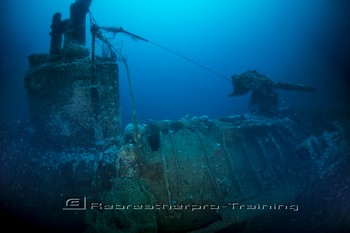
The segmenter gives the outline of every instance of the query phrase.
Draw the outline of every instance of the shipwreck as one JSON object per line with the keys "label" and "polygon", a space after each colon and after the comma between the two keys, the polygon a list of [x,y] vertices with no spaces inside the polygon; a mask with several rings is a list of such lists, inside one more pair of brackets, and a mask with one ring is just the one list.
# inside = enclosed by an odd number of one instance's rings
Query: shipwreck
{"label": "shipwreck", "polygon": [[[86,47],[85,28],[85,17],[88,13],[91,0],[76,0],[71,6],[71,17],[63,21],[59,13],[53,15],[50,52],[46,54],[34,54],[29,57],[30,68],[25,78],[25,84],[28,95],[31,128],[27,138],[30,148],[22,158],[22,164],[17,171],[11,171],[11,161],[2,170],[16,173],[17,181],[22,187],[7,187],[8,192],[25,193],[32,202],[24,202],[21,213],[32,213],[29,222],[51,231],[101,232],[251,232],[280,222],[282,231],[287,233],[288,228],[283,227],[305,215],[306,209],[313,209],[304,201],[312,196],[314,200],[323,199],[314,189],[321,177],[331,183],[335,173],[344,174],[347,163],[346,152],[348,135],[345,130],[349,123],[332,119],[315,127],[311,118],[300,118],[286,114],[276,117],[254,114],[227,116],[215,120],[204,116],[174,120],[153,121],[141,124],[134,120],[125,130],[121,125],[118,66],[123,60],[113,49],[101,31],[127,32],[121,28],[105,28],[92,23],[92,52]],[[98,39],[104,41],[110,52],[110,57],[100,57],[95,54],[94,42]],[[305,230],[313,224],[297,224]],[[345,211],[341,221],[350,220]]]}

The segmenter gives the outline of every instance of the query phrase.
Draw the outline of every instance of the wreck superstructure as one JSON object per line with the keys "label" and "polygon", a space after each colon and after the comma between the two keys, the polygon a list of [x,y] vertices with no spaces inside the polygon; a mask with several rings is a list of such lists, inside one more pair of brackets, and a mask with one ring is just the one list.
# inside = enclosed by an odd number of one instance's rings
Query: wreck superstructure
{"label": "wreck superstructure", "polygon": [[[308,120],[287,115],[273,118],[251,114],[231,116],[214,119],[203,116],[173,120],[151,121],[141,125],[134,122],[123,129],[121,125],[118,64],[114,58],[101,58],[89,53],[80,27],[74,24],[86,25],[80,21],[59,21],[65,25],[71,25],[62,48],[58,37],[64,36],[63,32],[55,37],[50,54],[34,54],[29,57],[30,69],[25,78],[31,122],[28,138],[28,146],[22,146],[20,151],[26,151],[25,155],[20,154],[21,164],[16,158],[3,164],[2,172],[12,174],[20,185],[7,187],[3,193],[15,193],[24,209],[19,212],[34,214],[33,220],[40,228],[51,231],[94,232],[254,232],[268,222],[288,219],[295,220],[306,207],[304,200],[305,195],[314,195],[317,200],[323,199],[310,190],[321,177],[325,177],[347,167],[345,152],[348,146],[347,122],[333,119],[316,129]],[[77,0],[74,4],[90,4],[91,0]],[[350,218],[344,212],[342,218],[344,222]],[[280,226],[283,233],[290,229]],[[30,203],[23,199],[35,200]],[[75,35],[74,28],[80,31]],[[73,199],[75,205],[69,205]]]}
{"label": "wreck superstructure", "polygon": [[[52,20],[50,54],[34,54],[29,57],[30,69],[26,75],[25,81],[29,102],[29,110],[32,121],[40,135],[45,135],[43,143],[39,138],[39,142],[52,146],[62,144],[66,146],[70,144],[75,147],[88,147],[101,141],[107,141],[116,144],[121,133],[121,122],[119,96],[118,66],[113,59],[91,59],[89,51],[86,47],[86,26],[85,18],[92,0],[79,0],[70,5],[70,18],[62,21],[60,13],[55,13]],[[62,43],[64,37],[64,45]]]}

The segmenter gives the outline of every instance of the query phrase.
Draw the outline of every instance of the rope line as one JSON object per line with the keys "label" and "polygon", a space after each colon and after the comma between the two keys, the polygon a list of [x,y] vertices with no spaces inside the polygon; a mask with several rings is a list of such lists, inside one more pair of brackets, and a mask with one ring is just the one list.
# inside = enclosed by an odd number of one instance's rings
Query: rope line
{"label": "rope line", "polygon": [[231,81],[231,79],[230,79],[216,71],[201,64],[181,54],[163,46],[157,43],[147,40],[144,39],[144,41],[148,42],[166,51],[171,53],[188,61],[210,72],[226,80]]}
{"label": "rope line", "polygon": [[168,48],[159,44],[129,32],[120,27],[121,28],[111,27],[101,27],[97,25],[96,21],[93,16],[93,15],[89,10],[90,25],[93,38],[92,45],[92,61],[94,61],[95,51],[94,52],[95,46],[95,38],[99,39],[106,44],[110,52],[110,54],[113,59],[121,61],[125,65],[128,81],[129,93],[131,97],[131,104],[133,120],[134,128],[134,140],[138,143],[139,136],[139,132],[137,116],[135,109],[135,104],[131,81],[131,74],[125,57],[110,43],[109,39],[102,35],[101,29],[102,30],[113,33],[113,39],[116,33],[122,33],[126,34],[135,40],[139,39],[149,43],[155,46],[175,55],[210,72],[225,80],[230,81],[230,79],[216,71],[208,67],[203,65],[198,62]]}
{"label": "rope line", "polygon": [[135,108],[135,103],[133,91],[131,80],[131,75],[128,64],[125,58],[123,56],[122,58],[122,63],[124,64],[126,71],[128,79],[129,95],[130,93],[131,101],[131,107],[133,120],[134,128],[134,139],[137,144],[138,144],[140,134],[139,136],[138,120]]}

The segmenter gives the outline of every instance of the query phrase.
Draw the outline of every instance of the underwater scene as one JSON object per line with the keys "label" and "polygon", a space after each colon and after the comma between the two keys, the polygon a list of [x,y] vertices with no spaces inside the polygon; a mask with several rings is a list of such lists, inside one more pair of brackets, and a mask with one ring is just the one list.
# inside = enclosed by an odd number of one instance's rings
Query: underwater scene
{"label": "underwater scene", "polygon": [[350,22],[350,1],[342,0],[44,0],[1,0],[0,101],[0,225],[3,232],[30,231],[41,233],[223,233],[306,232],[347,233],[350,228]]}

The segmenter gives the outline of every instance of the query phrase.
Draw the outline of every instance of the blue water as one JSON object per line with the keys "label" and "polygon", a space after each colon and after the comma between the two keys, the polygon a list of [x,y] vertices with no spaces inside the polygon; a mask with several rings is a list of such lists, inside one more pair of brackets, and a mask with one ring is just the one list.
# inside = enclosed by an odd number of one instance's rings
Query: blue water
{"label": "blue water", "polygon": [[[90,9],[99,25],[122,27],[126,30],[166,47],[201,64],[221,74],[226,78],[221,77],[147,42],[133,40],[125,35],[118,34],[114,42],[128,58],[135,98],[136,110],[140,122],[145,122],[150,119],[178,119],[187,115],[192,116],[207,115],[212,118],[247,112],[249,95],[235,98],[227,97],[232,91],[230,80],[231,75],[254,69],[266,74],[275,81],[296,82],[311,86],[317,89],[317,93],[280,93],[280,108],[333,106],[338,104],[347,103],[347,86],[350,73],[348,67],[350,50],[348,41],[349,31],[348,1],[314,0],[171,0],[164,1],[156,0],[94,0]],[[73,1],[52,0],[48,1],[34,0],[1,1],[1,97],[1,114],[20,119],[28,116],[26,91],[23,84],[24,75],[28,68],[27,56],[34,53],[45,53],[49,52],[51,17],[56,12],[62,12],[62,19],[69,18],[69,6]],[[120,86],[123,124],[131,121],[131,107],[125,68],[120,64]],[[87,29],[88,38],[87,46],[90,47],[90,36]]]}

